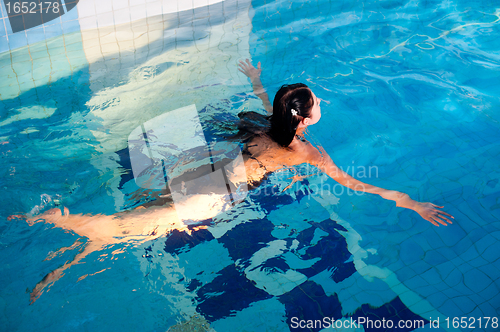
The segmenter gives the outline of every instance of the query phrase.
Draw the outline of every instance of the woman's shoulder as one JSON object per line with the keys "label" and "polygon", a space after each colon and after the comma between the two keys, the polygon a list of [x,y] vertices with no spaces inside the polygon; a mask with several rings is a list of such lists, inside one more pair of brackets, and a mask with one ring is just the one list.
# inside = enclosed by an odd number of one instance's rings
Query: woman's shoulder
{"label": "woman's shoulder", "polygon": [[265,163],[277,164],[281,164],[290,166],[304,163],[317,164],[322,160],[322,153],[315,146],[305,139],[299,140],[294,140],[290,146],[286,147],[282,147],[267,134],[262,134],[260,135],[256,135],[245,144],[244,153],[248,154],[261,160]]}
{"label": "woman's shoulder", "polygon": [[294,159],[299,163],[303,163],[316,164],[322,160],[323,156],[321,151],[310,142],[302,137],[301,138],[293,141],[294,144],[290,147],[292,151],[291,152],[295,157]]}

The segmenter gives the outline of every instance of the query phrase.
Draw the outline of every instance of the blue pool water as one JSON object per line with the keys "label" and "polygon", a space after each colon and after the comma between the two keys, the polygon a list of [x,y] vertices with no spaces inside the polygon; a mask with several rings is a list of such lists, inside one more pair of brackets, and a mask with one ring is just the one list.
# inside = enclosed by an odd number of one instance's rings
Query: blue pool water
{"label": "blue pool water", "polygon": [[[500,150],[499,95],[500,61],[499,20],[500,10],[493,1],[252,1],[249,9],[231,0],[232,12],[246,14],[246,20],[213,21],[212,30],[199,27],[198,43],[177,37],[173,48],[167,35],[130,54],[120,54],[100,62],[87,61],[83,31],[52,39],[47,61],[33,55],[39,44],[0,54],[0,68],[7,78],[1,86],[0,141],[2,199],[0,203],[0,321],[5,331],[119,331],[187,331],[190,324],[201,331],[321,331],[322,327],[294,328],[296,320],[383,318],[392,322],[441,319],[441,328],[423,328],[435,331],[497,331],[492,320],[479,328],[479,317],[500,318]],[[32,226],[20,220],[7,220],[8,215],[48,210],[57,199],[73,214],[112,214],[149,202],[162,202],[163,191],[140,189],[134,182],[127,147],[127,137],[138,125],[177,107],[196,104],[206,136],[221,134],[223,120],[233,120],[240,111],[264,112],[245,77],[236,72],[237,61],[246,55],[263,66],[262,81],[272,97],[282,84],[305,82],[323,102],[321,121],[309,129],[309,140],[324,147],[338,166],[369,184],[408,193],[414,200],[435,202],[455,217],[453,225],[437,228],[412,211],[399,208],[377,196],[352,194],[318,173],[281,192],[290,182],[289,176],[312,171],[305,166],[276,173],[264,182],[260,191],[250,193],[240,205],[188,231],[175,230],[154,241],[110,245],[71,267],[30,306],[30,292],[47,274],[76,256],[83,244],[47,259],[61,248],[71,246],[80,236],[40,222]],[[355,331],[410,331],[416,328],[380,328],[364,326]],[[453,317],[466,317],[471,328],[452,328]],[[27,89],[23,86],[42,77],[46,82]],[[358,171],[371,165],[376,171],[364,177]],[[242,31],[239,37],[219,37]]]}

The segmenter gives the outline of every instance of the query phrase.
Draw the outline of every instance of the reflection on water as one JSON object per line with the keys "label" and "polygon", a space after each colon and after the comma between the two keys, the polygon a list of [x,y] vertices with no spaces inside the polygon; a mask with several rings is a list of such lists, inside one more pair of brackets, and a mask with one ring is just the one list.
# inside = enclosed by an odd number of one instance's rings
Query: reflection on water
{"label": "reflection on water", "polygon": [[[195,39],[187,31],[151,33],[143,23],[133,34],[143,30],[144,36],[126,53],[120,40],[101,49],[87,47],[107,32],[111,40],[124,31],[86,31],[0,56],[2,75],[0,122],[0,154],[5,162],[0,182],[5,194],[0,202],[2,217],[2,296],[0,300],[7,329],[26,330],[49,325],[54,329],[93,328],[131,330],[150,330],[209,323],[215,331],[256,330],[288,330],[293,316],[310,319],[360,317],[428,320],[446,316],[482,317],[498,315],[498,206],[498,128],[497,113],[498,11],[490,5],[460,1],[415,3],[411,2],[253,2],[252,23],[246,10],[225,13],[232,18],[213,22],[211,29],[200,29]],[[448,207],[457,220],[453,227],[433,229],[412,215],[376,198],[341,195],[338,199],[314,191],[321,179],[312,177],[285,190],[267,190],[273,195],[248,195],[241,204],[197,225],[176,225],[156,240],[140,239],[101,243],[83,259],[79,252],[89,240],[37,222],[32,228],[22,221],[6,221],[6,215],[68,206],[71,215],[104,213],[108,215],[142,205],[163,205],[174,201],[168,191],[142,188],[135,183],[127,145],[128,135],[138,126],[170,110],[196,104],[207,141],[227,129],[223,121],[235,119],[240,110],[261,110],[244,77],[238,76],[236,60],[247,57],[263,63],[263,83],[273,92],[283,83],[308,82],[319,98],[330,100],[314,133],[339,166],[376,165],[379,173],[372,183],[411,193],[412,198],[435,201]],[[38,299],[27,315],[11,308],[26,308],[29,292],[46,275],[49,283],[59,276],[50,273],[75,258],[83,262],[63,271],[65,275]],[[285,171],[265,181],[263,187],[281,189],[290,184]],[[157,224],[150,224],[144,234],[154,234]],[[70,57],[61,44],[75,51]],[[71,313],[62,317],[56,307]]]}

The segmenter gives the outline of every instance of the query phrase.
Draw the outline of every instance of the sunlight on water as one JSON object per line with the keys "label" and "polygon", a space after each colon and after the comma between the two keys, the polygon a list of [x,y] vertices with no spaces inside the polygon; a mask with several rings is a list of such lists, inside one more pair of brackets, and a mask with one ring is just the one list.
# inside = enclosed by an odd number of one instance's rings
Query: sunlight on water
{"label": "sunlight on water", "polygon": [[[199,23],[184,12],[171,21],[160,15],[128,25],[72,33],[0,54],[0,154],[4,165],[0,182],[2,190],[0,233],[2,274],[1,318],[11,330],[76,329],[128,330],[289,331],[294,317],[317,320],[327,316],[346,321],[354,317],[390,317],[401,320],[471,317],[498,317],[499,227],[498,70],[500,66],[499,9],[492,3],[476,1],[274,1],[256,0],[224,12],[210,11],[210,27]],[[416,214],[373,195],[355,195],[312,167],[287,168],[273,174],[257,189],[249,192],[236,207],[226,209],[207,221],[196,203],[184,208],[199,212],[201,223],[181,223],[165,211],[151,209],[143,215],[140,206],[171,204],[173,195],[164,188],[167,177],[157,186],[142,186],[134,173],[128,136],[148,133],[143,124],[159,125],[165,114],[191,105],[204,131],[203,145],[235,130],[234,124],[242,111],[264,112],[246,77],[238,71],[238,60],[247,58],[263,64],[262,80],[272,99],[281,85],[304,81],[322,101],[322,121],[310,129],[307,137],[313,144],[322,146],[340,168],[371,184],[408,193],[413,199],[441,204],[456,218],[453,225],[436,228]],[[156,237],[93,243],[85,215],[110,214],[131,210],[129,231],[138,228]],[[6,217],[26,213],[36,216],[49,210],[80,217],[82,235],[50,225]],[[94,244],[93,251],[58,277],[58,270]],[[189,155],[175,154],[169,161],[191,171]],[[160,219],[169,234],[157,233]],[[36,285],[44,281],[49,285],[37,293]],[[373,166],[373,174],[356,172]],[[176,136],[197,134],[184,129]],[[495,331],[491,326],[476,331]]]}

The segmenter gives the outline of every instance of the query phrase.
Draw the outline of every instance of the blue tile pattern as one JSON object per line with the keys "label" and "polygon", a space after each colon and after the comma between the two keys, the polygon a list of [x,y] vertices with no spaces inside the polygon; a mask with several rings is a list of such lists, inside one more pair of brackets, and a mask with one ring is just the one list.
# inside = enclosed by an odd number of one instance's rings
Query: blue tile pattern
{"label": "blue tile pattern", "polygon": [[[1,200],[0,319],[8,329],[163,331],[198,315],[216,331],[322,331],[322,326],[293,328],[293,319],[354,318],[389,319],[394,322],[459,317],[500,317],[500,214],[498,94],[498,12],[490,2],[333,1],[311,0],[301,2],[254,0],[250,12],[253,27],[247,44],[244,36],[220,43],[216,39],[237,29],[237,24],[211,33],[206,25],[216,26],[236,16],[213,18],[214,11],[203,8],[169,16],[165,22],[180,22],[181,28],[167,30],[156,16],[140,22],[148,33],[131,30],[138,38],[152,38],[151,30],[163,32],[159,39],[126,52],[103,54],[106,36],[102,30],[81,34],[77,9],[47,24],[13,34],[8,26],[0,40],[0,68],[4,79],[0,84],[0,156],[5,163],[0,182],[7,195]],[[140,191],[134,183],[128,153],[123,143],[129,126],[182,100],[199,103],[206,138],[217,139],[227,122],[235,122],[239,111],[263,111],[245,80],[233,77],[218,79],[223,67],[236,68],[237,53],[249,51],[254,62],[261,61],[264,69],[262,78],[271,95],[282,84],[300,81],[308,83],[319,97],[324,99],[322,121],[311,130],[310,140],[320,142],[339,166],[376,165],[378,175],[367,178],[365,182],[409,193],[415,199],[443,205],[455,218],[453,226],[435,228],[412,211],[400,209],[379,197],[315,190],[317,184],[336,184],[320,175],[308,177],[281,194],[293,175],[311,172],[306,166],[275,173],[261,185],[277,195],[252,195],[235,209],[184,231],[173,230],[161,239],[138,245],[108,246],[71,269],[30,308],[25,289],[76,255],[77,249],[50,260],[44,260],[54,249],[71,245],[79,236],[40,223],[30,228],[26,224],[7,221],[7,215],[32,210],[42,194],[62,197],[73,213],[109,214],[143,205],[163,205],[169,201],[166,191]],[[227,2],[212,7],[227,15],[236,15],[241,8]],[[88,63],[89,44],[103,55],[99,61]],[[214,46],[205,50],[197,38],[210,39]],[[493,325],[470,331],[497,331]],[[411,327],[382,329],[386,331],[415,330]],[[381,331],[364,325],[357,331]],[[454,331],[443,327],[417,330]],[[238,52],[223,52],[234,45]]]}
{"label": "blue tile pattern", "polygon": [[[337,214],[356,221],[354,228],[361,235],[364,248],[376,248],[377,254],[368,256],[364,262],[392,270],[403,284],[426,300],[437,310],[449,317],[464,315],[470,317],[498,316],[498,301],[484,300],[483,290],[491,285],[490,292],[499,295],[498,249],[485,252],[485,246],[496,246],[498,239],[487,235],[498,232],[498,188],[495,181],[499,174],[495,167],[499,154],[493,143],[499,136],[498,124],[491,120],[496,112],[492,108],[498,105],[496,85],[489,81],[499,75],[491,71],[498,62],[490,52],[498,45],[480,30],[466,32],[477,33],[479,43],[467,39],[466,34],[450,35],[446,31],[472,22],[496,30],[497,11],[489,11],[488,18],[480,19],[486,4],[455,1],[452,7],[439,7],[436,2],[428,2],[427,7],[413,7],[411,3],[392,2],[386,5],[371,1],[361,3],[310,1],[302,3],[254,1],[253,36],[251,47],[254,62],[261,61],[266,71],[264,85],[277,89],[283,83],[307,82],[318,96],[329,101],[323,108],[323,119],[314,130],[337,164],[383,165],[370,183],[403,191],[420,200],[430,200],[447,208],[457,219],[452,227],[433,229],[407,211],[398,211],[397,225],[391,224],[394,213],[382,200],[375,206],[368,202],[346,197]],[[450,45],[459,45],[461,57],[452,55]],[[480,54],[475,53],[477,45],[489,50]],[[460,15],[462,8],[467,8],[468,15]]]}
{"label": "blue tile pattern", "polygon": [[[222,236],[215,239],[211,233],[218,234],[214,229],[224,224],[223,220],[207,229],[192,231],[191,236],[184,232],[173,231],[166,240],[164,250],[180,261],[187,262],[185,255],[197,247],[209,243],[220,243],[228,253],[230,260],[217,271],[212,270],[216,278],[205,279],[206,271],[202,271],[197,275],[190,275],[189,281],[182,277],[178,282],[185,284],[186,289],[196,294],[197,311],[215,326],[232,316],[234,312],[241,312],[255,304],[277,299],[284,309],[284,317],[288,326],[293,326],[292,317],[298,317],[304,319],[322,319],[326,317],[340,319],[347,316],[342,309],[346,304],[328,284],[333,285],[352,279],[357,273],[347,247],[346,240],[340,233],[347,230],[329,218],[322,221],[314,221],[307,217],[303,220],[292,217],[284,224],[278,214],[274,214],[290,204],[294,205],[307,200],[308,204],[315,205],[300,190],[291,193],[259,198],[251,204],[257,204],[265,210],[267,217],[251,220],[233,227]],[[372,319],[387,318],[397,322],[403,319],[422,319],[417,315],[409,310],[384,282],[370,282],[364,281],[373,293],[388,291],[392,295],[386,300],[381,300],[376,308],[372,306],[364,305],[355,310],[349,317],[356,319],[362,316]],[[252,270],[258,269],[260,275],[266,274],[275,278],[293,269],[307,277],[299,284],[283,294],[273,296],[274,290],[266,287],[258,280],[251,280],[248,267]],[[284,248],[277,256],[269,257],[256,267],[250,266],[257,254],[277,241],[283,241]],[[320,328],[309,329],[291,327],[290,331],[319,331]],[[318,230],[327,234],[318,241],[313,241]],[[262,186],[275,186],[274,181],[271,179]],[[286,229],[287,236],[276,231]],[[365,331],[376,331],[377,329],[364,328]],[[303,230],[293,231],[297,226]],[[358,282],[364,282],[362,276]],[[279,207],[287,201],[286,205]]]}

